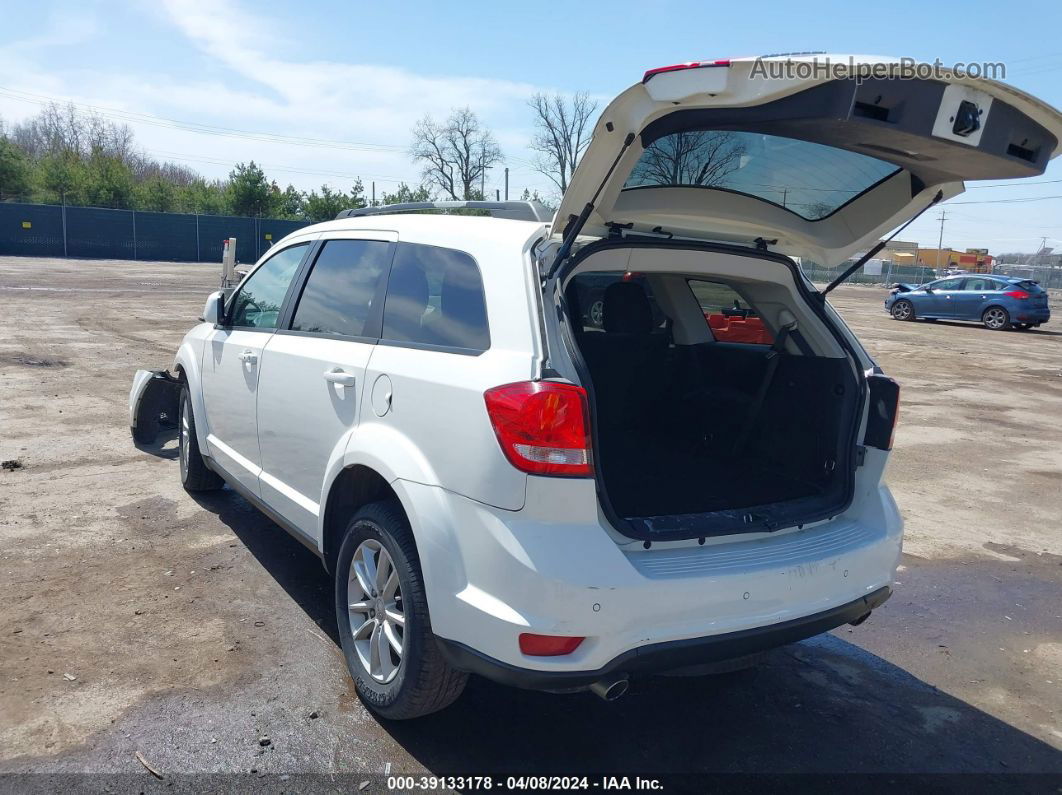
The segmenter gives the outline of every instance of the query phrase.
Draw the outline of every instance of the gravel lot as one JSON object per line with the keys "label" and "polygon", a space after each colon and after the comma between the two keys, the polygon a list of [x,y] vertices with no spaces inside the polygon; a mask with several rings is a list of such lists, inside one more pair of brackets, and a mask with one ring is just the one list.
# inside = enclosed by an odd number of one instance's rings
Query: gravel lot
{"label": "gravel lot", "polygon": [[588,694],[564,696],[515,691],[474,680],[456,706],[417,723],[381,724],[354,696],[337,643],[329,583],[317,558],[230,491],[195,499],[180,489],[173,441],[151,453],[134,448],[127,426],[126,401],[133,369],[169,366],[179,340],[196,319],[220,269],[215,265],[0,258],[0,460],[16,460],[20,468],[0,471],[0,772],[117,772],[153,783],[136,753],[164,776],[191,772],[480,774],[485,773],[912,772],[1062,773],[1062,326],[1058,319],[1037,333],[995,332],[957,323],[896,323],[881,311],[884,289],[841,287],[833,301],[887,372],[903,383],[901,425],[888,477],[907,520],[907,550],[895,597],[864,624],[776,651],[759,670],[708,679],[659,678],[635,682],[628,697],[609,705]]}

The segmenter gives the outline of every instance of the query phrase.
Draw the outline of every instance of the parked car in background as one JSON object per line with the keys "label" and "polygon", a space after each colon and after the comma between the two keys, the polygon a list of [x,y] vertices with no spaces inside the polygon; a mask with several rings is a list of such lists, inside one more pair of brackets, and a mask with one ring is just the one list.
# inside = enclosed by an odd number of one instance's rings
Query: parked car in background
{"label": "parked car in background", "polygon": [[984,275],[967,275],[941,279],[919,286],[896,284],[884,302],[885,308],[894,319],[904,321],[946,319],[979,322],[992,331],[1011,328],[1025,330],[1039,326],[1051,319],[1047,292],[1035,281],[1012,277]]}

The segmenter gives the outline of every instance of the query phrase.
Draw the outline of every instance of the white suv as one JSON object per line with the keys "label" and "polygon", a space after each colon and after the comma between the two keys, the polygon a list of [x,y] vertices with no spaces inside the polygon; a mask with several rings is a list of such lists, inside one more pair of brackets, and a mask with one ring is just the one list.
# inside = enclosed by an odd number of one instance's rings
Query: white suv
{"label": "white suv", "polygon": [[180,478],[191,492],[230,485],[318,554],[333,577],[342,647],[359,693],[371,708],[390,718],[411,718],[442,708],[459,696],[469,672],[526,688],[622,694],[631,675],[680,669],[704,671],[865,617],[888,598],[901,549],[902,521],[883,479],[899,394],[792,258],[836,266],[860,250],[873,257],[879,236],[961,189],[963,180],[1039,175],[1058,148],[1062,117],[1048,106],[1001,83],[947,78],[837,80],[819,71],[806,78],[758,78],[753,60],[694,62],[651,72],[606,108],[554,222],[518,203],[472,204],[509,218],[401,213],[423,205],[354,210],[280,240],[232,293],[208,298],[203,323],[187,333],[170,372],[138,371],[129,405],[136,439],[151,442],[162,418],[179,418]]}

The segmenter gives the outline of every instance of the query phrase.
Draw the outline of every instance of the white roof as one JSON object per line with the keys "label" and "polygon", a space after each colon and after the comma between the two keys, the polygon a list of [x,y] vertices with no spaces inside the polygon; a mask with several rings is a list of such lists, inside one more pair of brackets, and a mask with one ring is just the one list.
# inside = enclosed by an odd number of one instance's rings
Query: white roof
{"label": "white roof", "polygon": [[284,239],[286,241],[309,235],[327,234],[345,231],[359,231],[370,230],[397,233],[401,241],[443,246],[469,251],[484,245],[507,245],[521,248],[532,240],[547,235],[549,226],[540,222],[511,220],[480,216],[409,213],[390,214],[339,219],[316,224],[295,231]]}

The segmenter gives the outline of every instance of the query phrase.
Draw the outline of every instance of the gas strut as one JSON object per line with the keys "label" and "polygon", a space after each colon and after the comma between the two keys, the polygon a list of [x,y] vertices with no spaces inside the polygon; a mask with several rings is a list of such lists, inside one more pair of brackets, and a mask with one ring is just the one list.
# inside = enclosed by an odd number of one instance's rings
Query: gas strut
{"label": "gas strut", "polygon": [[826,287],[819,295],[820,301],[825,301],[825,296],[831,291],[842,283],[851,275],[877,254],[894,238],[924,213],[944,198],[942,189],[936,195],[931,202],[900,227],[890,236],[873,247],[868,252],[831,282]]}

